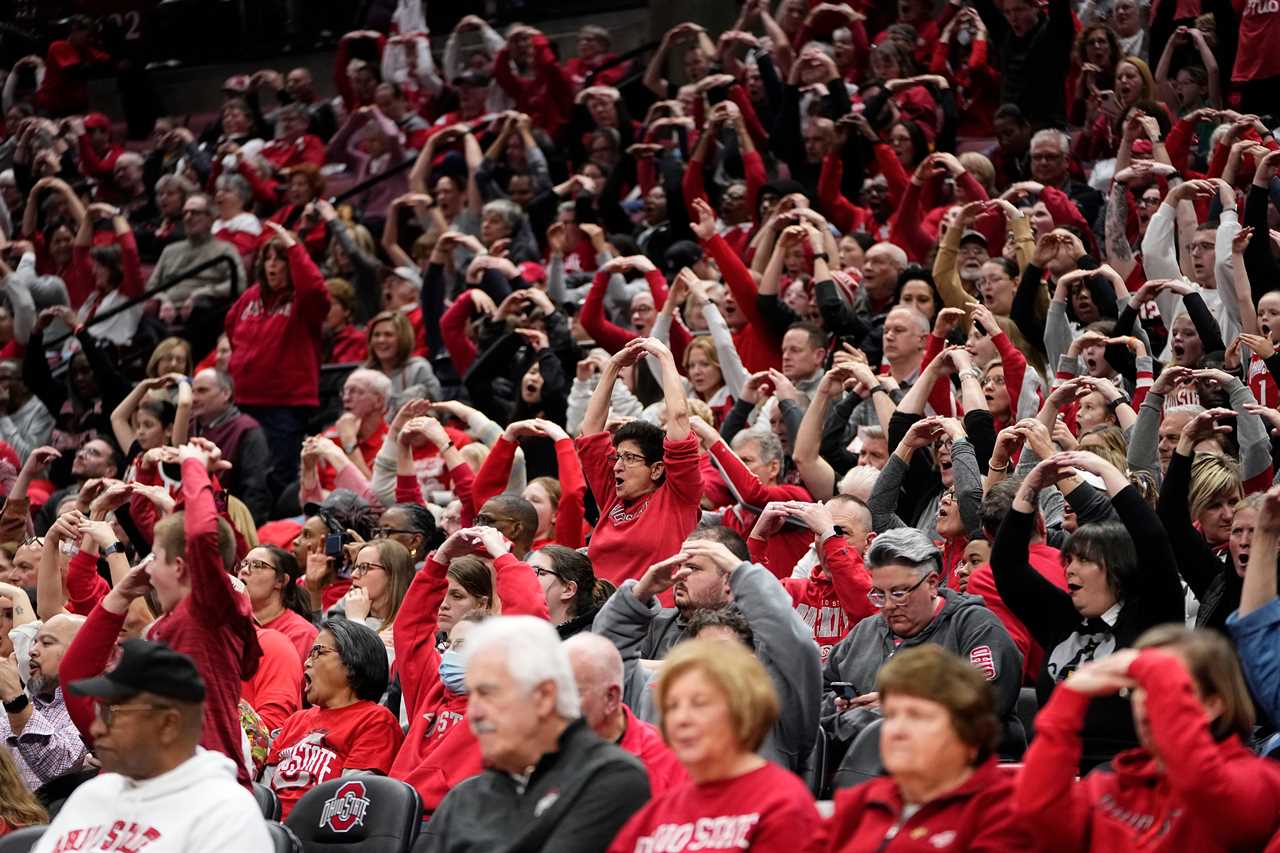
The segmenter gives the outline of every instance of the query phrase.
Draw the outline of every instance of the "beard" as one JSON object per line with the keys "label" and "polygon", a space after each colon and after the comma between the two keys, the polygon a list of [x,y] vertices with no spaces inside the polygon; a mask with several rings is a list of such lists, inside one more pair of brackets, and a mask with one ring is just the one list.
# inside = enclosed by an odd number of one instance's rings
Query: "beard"
{"label": "beard", "polygon": [[43,674],[33,674],[29,679],[27,683],[27,691],[30,696],[50,696],[54,694],[59,684],[57,676],[50,677]]}

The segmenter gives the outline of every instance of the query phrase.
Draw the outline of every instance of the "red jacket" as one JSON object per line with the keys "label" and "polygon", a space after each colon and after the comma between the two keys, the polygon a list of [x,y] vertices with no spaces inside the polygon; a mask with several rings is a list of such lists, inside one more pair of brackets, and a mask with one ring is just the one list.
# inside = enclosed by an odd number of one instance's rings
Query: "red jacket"
{"label": "red jacket", "polygon": [[326,158],[326,149],[325,142],[315,135],[305,133],[293,140],[273,140],[265,145],[259,155],[272,164],[279,173],[299,165],[310,164],[319,167],[324,165]]}
{"label": "red jacket", "polygon": [[505,93],[516,102],[516,108],[531,117],[534,123],[554,137],[566,121],[573,106],[574,85],[559,65],[546,36],[539,34],[533,38],[535,59],[532,77],[519,76],[513,68],[508,47],[501,48],[494,62],[494,78]]}
{"label": "red jacket", "polygon": [[[582,306],[579,318],[583,328],[593,337],[597,344],[612,353],[622,349],[628,342],[638,336],[635,332],[618,326],[607,320],[604,313],[604,298],[608,277],[607,273],[597,272]],[[682,364],[685,348],[693,337],[682,323],[672,322],[670,333],[670,348],[677,364]],[[660,271],[655,270],[644,274],[657,311],[661,311],[668,296],[666,280]]]}
{"label": "red jacket", "polygon": [[684,540],[699,523],[702,486],[697,437],[691,433],[684,441],[664,440],[665,481],[655,491],[626,504],[617,497],[612,464],[606,458],[614,449],[608,431],[579,437],[575,443],[582,460],[584,472],[601,512],[588,551],[597,575],[619,586],[626,579],[639,579],[654,561],[677,553]]}
{"label": "red jacket", "polygon": [[324,279],[300,242],[288,248],[288,263],[293,292],[284,294],[264,294],[261,283],[250,287],[226,313],[225,330],[233,349],[228,369],[235,382],[237,403],[241,405],[274,406],[315,406],[319,404],[318,391],[322,328],[329,302]]}
{"label": "red jacket", "polygon": [[867,596],[871,587],[871,579],[860,554],[851,547],[843,536],[835,535],[827,538],[820,546],[821,562],[815,566],[809,578],[783,578],[783,586],[791,596],[795,609],[812,631],[820,652],[821,661],[825,665],[832,650],[856,623],[879,611],[870,602]]}
{"label": "red jacket", "polygon": [[1280,766],[1245,749],[1235,736],[1217,743],[1209,729],[1209,719],[1184,664],[1167,650],[1142,650],[1127,672],[1145,690],[1147,719],[1155,754],[1142,747],[1117,754],[1109,768],[1098,768],[1082,779],[1075,779],[1081,752],[1080,730],[1091,698],[1060,686],[1036,718],[1036,735],[1027,753],[1012,804],[1022,825],[1047,849],[1055,851],[1196,851],[1200,853],[1261,848],[1276,831],[1280,812]]}
{"label": "red jacket", "polygon": [[758,289],[750,272],[741,259],[721,236],[716,235],[702,244],[705,250],[715,261],[739,309],[749,322],[733,335],[733,341],[747,371],[756,372],[781,366],[781,339],[770,336],[756,303]]}
{"label": "red jacket", "polygon": [[[747,539],[765,505],[772,501],[811,501],[812,497],[804,486],[783,484],[765,487],[724,441],[720,439],[710,448],[709,453],[722,470],[740,502],[745,505],[740,512],[731,510],[723,514],[723,525],[734,530]],[[779,578],[789,577],[794,566],[807,552],[812,540],[812,533],[806,529],[789,528],[785,528],[767,540],[765,565]]]}
{"label": "red jacket", "polygon": [[890,777],[883,777],[837,792],[834,799],[834,813],[819,830],[817,850],[823,853],[861,853],[874,850],[878,853],[936,853],[942,851],[977,853],[1002,853],[1030,849],[1026,838],[1016,824],[1010,802],[1013,792],[1012,774],[999,768],[992,756],[960,786],[924,804],[909,819],[903,820],[904,801],[897,783]]}
{"label": "red jacket", "polygon": [[[580,548],[584,543],[583,525],[586,484],[576,448],[571,438],[555,442],[561,497],[556,510],[556,522],[551,541],[569,548]],[[514,461],[514,455],[518,445],[500,435],[476,474],[472,488],[474,505],[482,506],[488,499],[505,491]]]}

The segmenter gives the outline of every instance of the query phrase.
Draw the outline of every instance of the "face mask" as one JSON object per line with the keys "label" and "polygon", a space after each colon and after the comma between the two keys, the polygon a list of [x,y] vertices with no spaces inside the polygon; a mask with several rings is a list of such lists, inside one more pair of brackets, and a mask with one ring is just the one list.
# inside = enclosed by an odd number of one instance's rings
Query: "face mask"
{"label": "face mask", "polygon": [[450,648],[442,654],[439,669],[439,676],[445,687],[453,693],[461,695],[467,692],[465,684],[465,665],[461,653]]}

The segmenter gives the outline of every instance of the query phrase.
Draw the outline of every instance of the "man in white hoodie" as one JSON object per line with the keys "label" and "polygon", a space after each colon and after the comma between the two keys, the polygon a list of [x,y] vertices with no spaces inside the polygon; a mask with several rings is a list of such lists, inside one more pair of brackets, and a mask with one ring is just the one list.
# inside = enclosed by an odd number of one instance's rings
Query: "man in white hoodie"
{"label": "man in white hoodie", "polygon": [[145,850],[149,853],[241,853],[269,853],[273,847],[260,811],[252,795],[236,781],[236,766],[223,754],[199,748],[206,688],[190,658],[159,643],[136,639],[125,641],[117,668],[97,677],[70,683],[71,692],[95,698],[95,719],[89,731],[104,772],[75,791],[34,849],[34,853],[50,853],[55,850]]}

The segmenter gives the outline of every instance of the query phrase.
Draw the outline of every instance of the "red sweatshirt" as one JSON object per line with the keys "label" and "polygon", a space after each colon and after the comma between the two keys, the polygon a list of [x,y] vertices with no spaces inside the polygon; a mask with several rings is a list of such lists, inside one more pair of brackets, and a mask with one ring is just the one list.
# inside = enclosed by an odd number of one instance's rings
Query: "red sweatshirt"
{"label": "red sweatshirt", "polygon": [[860,554],[852,548],[843,536],[835,535],[824,540],[820,547],[821,562],[815,566],[809,578],[783,578],[783,586],[791,596],[795,610],[811,629],[819,649],[822,663],[826,663],[831,651],[856,623],[878,611],[867,598],[872,584]]}
{"label": "red sweatshirt", "polygon": [[[568,438],[555,442],[561,498],[556,510],[555,528],[552,542],[572,548],[582,547],[586,485],[580,460],[572,440]],[[473,500],[477,506],[482,506],[488,499],[505,491],[514,461],[514,455],[518,445],[500,436],[493,446],[475,477],[473,485]]]}
{"label": "red sweatshirt", "polygon": [[699,524],[702,487],[698,437],[692,433],[682,441],[664,440],[665,481],[654,491],[628,504],[617,497],[613,466],[607,458],[614,450],[609,432],[580,436],[575,443],[582,460],[584,472],[600,510],[600,515],[587,552],[598,576],[620,586],[625,579],[639,579],[654,561],[677,553],[686,536]]}
{"label": "red sweatshirt", "polygon": [[838,152],[833,151],[824,156],[818,183],[819,205],[831,222],[844,234],[860,231],[868,232],[878,240],[888,239],[888,229],[886,224],[876,221],[874,213],[868,208],[856,206],[845,197],[841,191],[843,172],[843,165]]}
{"label": "red sweatshirt", "polygon": [[[638,337],[636,333],[618,326],[606,319],[604,312],[604,299],[609,273],[597,272],[583,304],[579,318],[583,327],[595,340],[597,344],[611,353],[619,351],[631,340]],[[692,337],[688,330],[680,323],[672,323],[670,334],[670,347],[677,364],[682,364],[684,351]],[[665,279],[660,271],[654,270],[645,274],[656,310],[660,311],[665,303],[668,293]]]}
{"label": "red sweatshirt", "polygon": [[816,849],[822,853],[861,853],[872,850],[885,853],[935,853],[939,851],[980,851],[984,853],[1008,853],[1029,849],[1026,838],[1016,823],[1010,803],[1013,792],[1012,774],[1000,768],[992,756],[958,787],[924,804],[908,818],[904,817],[904,803],[898,784],[890,777],[881,777],[857,786],[837,791],[834,800],[834,813],[819,830]]}
{"label": "red sweatshirt", "polygon": [[233,348],[228,370],[235,381],[237,403],[243,405],[274,406],[318,406],[318,385],[323,322],[327,314],[329,301],[324,279],[300,242],[288,248],[288,262],[293,291],[283,294],[264,293],[261,283],[252,285],[226,313],[225,330]]}
{"label": "red sweatshirt", "polygon": [[699,784],[691,782],[655,797],[627,822],[608,849],[609,853],[645,853],[660,850],[670,853],[686,851],[729,851],[749,849],[758,853],[802,853],[816,849],[808,839],[811,830],[820,820],[813,799],[805,785],[794,775],[770,762],[738,777]]}
{"label": "red sweatshirt", "polygon": [[1036,732],[1018,780],[1013,807],[1023,825],[1040,841],[1059,851],[1194,851],[1201,852],[1260,849],[1275,832],[1280,812],[1280,766],[1252,754],[1233,736],[1219,743],[1212,738],[1207,715],[1185,665],[1168,651],[1152,648],[1141,652],[1127,672],[1145,691],[1149,730],[1155,753],[1141,747],[1118,754],[1107,769],[1099,768],[1082,779],[1075,779],[1081,751],[1080,731],[1091,697],[1059,687],[1036,718]]}
{"label": "red sweatshirt", "polygon": [[733,342],[747,370],[753,372],[781,367],[781,341],[769,335],[756,303],[758,289],[749,270],[738,255],[718,234],[702,244],[704,249],[715,261],[739,309],[747,319],[747,324],[741,329],[733,333]]}
{"label": "red sweatshirt", "polygon": [[340,777],[347,771],[368,770],[386,773],[403,737],[395,716],[386,708],[372,701],[359,700],[355,704],[339,708],[309,707],[290,716],[273,740],[264,778],[280,800],[282,819],[287,817],[300,798],[315,786]]}
{"label": "red sweatshirt", "polygon": [[[191,591],[176,607],[149,627],[147,636],[191,657],[206,685],[202,746],[223,752],[236,763],[238,779],[247,787],[250,777],[244,765],[239,709],[242,680],[252,678],[258,669],[261,655],[248,597],[234,591],[218,546],[218,518],[211,484],[205,466],[195,459],[182,462],[186,571],[191,580]],[[120,614],[117,630],[125,618]]]}
{"label": "red sweatshirt", "polygon": [[[78,310],[94,292],[95,288],[90,252],[93,246],[75,246],[72,251],[72,260],[65,279],[71,306]],[[95,241],[94,245],[117,245],[121,248],[123,279],[118,289],[125,296],[132,297],[140,295],[143,289],[140,258],[133,232],[128,232],[105,242]]]}
{"label": "red sweatshirt", "polygon": [[303,666],[288,638],[278,631],[258,628],[256,634],[263,654],[258,671],[251,680],[242,682],[241,697],[250,704],[262,719],[267,731],[275,731],[295,712],[299,709],[303,671]]}
{"label": "red sweatshirt", "polygon": [[534,65],[531,76],[518,75],[512,65],[509,48],[503,46],[494,62],[494,76],[497,83],[507,95],[515,101],[518,110],[532,117],[534,123],[554,137],[566,121],[573,106],[574,84],[559,65],[546,36],[540,33],[533,37]]}
{"label": "red sweatshirt", "polygon": [[97,573],[97,555],[81,550],[72,556],[66,571],[65,582],[68,598],[68,609],[72,614],[87,615],[93,611],[101,600],[110,590],[110,585]]}
{"label": "red sweatshirt", "polygon": [[[1023,675],[1024,682],[1034,683],[1039,671],[1044,653],[1027,628],[1003,601],[996,586],[990,565],[985,563],[971,573],[965,593],[972,596],[981,596],[987,608],[999,618],[1023,657],[1024,662]],[[1058,550],[1042,543],[1033,543],[1028,548],[1028,562],[1040,575],[1063,591],[1067,591],[1065,577]]]}
{"label": "red sweatshirt", "polygon": [[[455,784],[482,770],[480,751],[468,726],[460,724],[467,704],[448,692],[439,678],[440,657],[436,647],[437,612],[447,586],[445,579],[447,567],[435,561],[433,554],[413,581],[397,615],[394,643],[410,730],[387,775],[412,784],[422,797],[424,811],[432,811]],[[545,596],[531,566],[508,553],[494,560],[495,591],[504,615],[531,615],[544,619],[548,618]]]}
{"label": "red sweatshirt", "polygon": [[292,610],[285,609],[279,615],[259,627],[281,633],[289,640],[296,651],[301,662],[305,662],[318,632],[317,626]]}
{"label": "red sweatshirt", "polygon": [[622,710],[626,719],[626,728],[617,745],[640,759],[648,772],[651,796],[658,797],[673,789],[688,783],[688,776],[686,770],[666,744],[659,729],[653,725],[636,717],[628,706],[623,703]]}
{"label": "red sweatshirt", "polygon": [[[772,501],[812,501],[812,496],[804,486],[785,484],[766,486],[760,481],[724,441],[720,439],[708,451],[725,475],[744,507],[740,507],[741,512],[730,511],[723,514],[723,524],[747,539],[765,505]],[[785,528],[767,540],[767,565],[778,578],[789,577],[793,568],[808,550],[812,542],[812,533],[805,528]]]}
{"label": "red sweatshirt", "polygon": [[446,349],[459,375],[464,375],[474,362],[478,354],[478,350],[474,342],[467,336],[466,329],[473,312],[472,291],[468,289],[462,293],[444,313],[440,321],[441,336]]}

